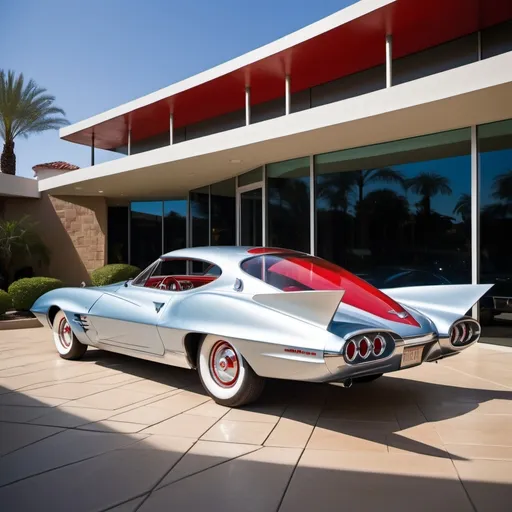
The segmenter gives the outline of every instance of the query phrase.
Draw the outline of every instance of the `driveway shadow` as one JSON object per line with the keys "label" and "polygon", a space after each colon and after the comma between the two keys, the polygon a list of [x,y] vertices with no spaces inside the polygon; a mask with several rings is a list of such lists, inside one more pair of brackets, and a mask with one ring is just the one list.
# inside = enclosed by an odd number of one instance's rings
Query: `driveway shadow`
{"label": "driveway shadow", "polygon": [[[263,393],[257,403],[242,407],[238,410],[281,417],[312,426],[324,433],[337,433],[343,435],[341,450],[351,449],[351,438],[369,442],[379,451],[379,446],[412,453],[456,460],[467,460],[447,451],[434,431],[428,442],[416,437],[414,431],[421,426],[465,416],[487,402],[494,400],[512,400],[512,392],[466,388],[407,379],[400,377],[384,377],[373,382],[355,385],[348,389],[335,385],[268,379]],[[192,390],[197,393],[207,395],[200,382],[197,372],[132,358],[125,356],[96,350],[88,352],[87,358],[102,366],[108,366],[137,377],[168,385]],[[313,437],[307,447],[329,449],[328,439],[318,445]]]}

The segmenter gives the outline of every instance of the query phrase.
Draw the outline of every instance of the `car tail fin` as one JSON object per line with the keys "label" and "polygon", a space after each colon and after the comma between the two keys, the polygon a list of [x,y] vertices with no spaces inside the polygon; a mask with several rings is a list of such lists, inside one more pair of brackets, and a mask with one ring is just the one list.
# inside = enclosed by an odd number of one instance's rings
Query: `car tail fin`
{"label": "car tail fin", "polygon": [[258,294],[253,296],[254,301],[268,308],[279,311],[285,314],[299,319],[325,329],[327,328],[338,308],[344,294],[344,290],[337,290],[333,291],[312,291],[280,292],[268,294]]}
{"label": "car tail fin", "polygon": [[459,316],[465,315],[471,308],[493,285],[485,284],[478,285],[446,285],[424,286],[387,289],[380,290],[384,293],[401,304],[411,307],[426,315],[433,311],[441,311]]}

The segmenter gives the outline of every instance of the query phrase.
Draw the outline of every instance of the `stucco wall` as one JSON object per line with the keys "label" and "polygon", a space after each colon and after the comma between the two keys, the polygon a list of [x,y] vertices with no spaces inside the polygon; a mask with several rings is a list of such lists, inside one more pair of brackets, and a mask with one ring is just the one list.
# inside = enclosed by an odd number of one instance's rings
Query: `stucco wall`
{"label": "stucco wall", "polygon": [[47,269],[38,270],[38,273],[43,273],[49,276],[58,278],[70,285],[78,285],[83,281],[89,283],[89,272],[105,264],[106,258],[107,210],[106,200],[101,197],[51,197],[43,193],[40,199],[5,199],[3,216],[7,219],[18,219],[28,214],[33,221],[37,221],[37,229],[42,239],[51,252],[50,264]]}

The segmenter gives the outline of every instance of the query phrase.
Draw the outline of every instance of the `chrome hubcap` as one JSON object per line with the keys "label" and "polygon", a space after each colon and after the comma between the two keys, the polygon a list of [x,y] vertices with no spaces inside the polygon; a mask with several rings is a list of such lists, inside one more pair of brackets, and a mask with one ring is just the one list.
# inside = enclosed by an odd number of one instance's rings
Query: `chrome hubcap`
{"label": "chrome hubcap", "polygon": [[59,340],[62,346],[67,349],[70,347],[73,340],[73,337],[71,329],[65,317],[60,320],[58,328],[58,334]]}
{"label": "chrome hubcap", "polygon": [[224,341],[219,341],[214,346],[211,353],[210,363],[211,375],[217,384],[223,387],[231,387],[236,383],[239,372],[239,361],[236,352],[230,344]]}

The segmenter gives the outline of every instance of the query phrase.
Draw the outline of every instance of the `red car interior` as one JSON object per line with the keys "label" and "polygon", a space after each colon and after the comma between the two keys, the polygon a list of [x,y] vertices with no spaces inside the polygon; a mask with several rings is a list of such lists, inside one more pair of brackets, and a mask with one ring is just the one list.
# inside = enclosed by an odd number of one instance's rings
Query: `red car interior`
{"label": "red car interior", "polygon": [[212,282],[217,279],[217,276],[211,276],[177,275],[174,276],[153,276],[148,278],[144,286],[151,288],[157,288],[160,283],[161,283],[169,277],[171,277],[179,283],[182,282],[187,282],[192,283],[194,289]]}

